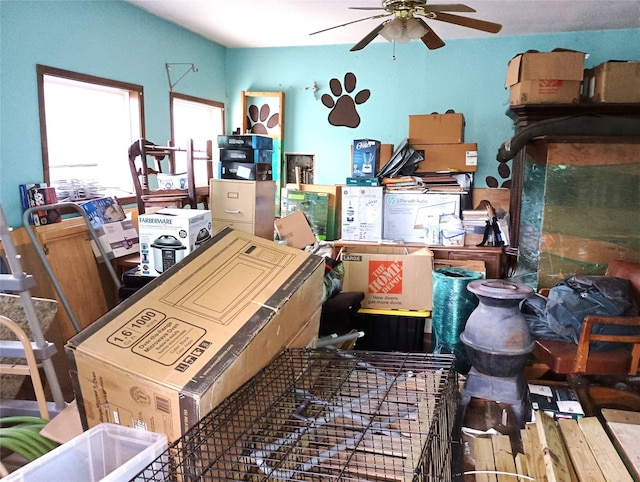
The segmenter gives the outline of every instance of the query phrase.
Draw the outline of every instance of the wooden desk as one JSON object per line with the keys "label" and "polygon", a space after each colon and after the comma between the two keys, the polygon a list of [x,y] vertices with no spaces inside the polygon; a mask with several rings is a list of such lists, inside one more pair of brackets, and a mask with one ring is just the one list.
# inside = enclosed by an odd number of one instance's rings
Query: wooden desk
{"label": "wooden desk", "polygon": [[[384,244],[384,246],[397,247],[407,246],[408,247],[428,247],[433,253],[434,259],[465,260],[482,261],[485,263],[487,279],[499,279],[503,277],[503,271],[504,249],[499,247],[476,247],[472,246],[454,247],[438,245],[433,245],[413,244],[409,243],[404,245],[394,244]],[[365,246],[375,246],[380,244],[351,241],[337,240],[333,242],[333,258],[337,257],[342,247]]]}

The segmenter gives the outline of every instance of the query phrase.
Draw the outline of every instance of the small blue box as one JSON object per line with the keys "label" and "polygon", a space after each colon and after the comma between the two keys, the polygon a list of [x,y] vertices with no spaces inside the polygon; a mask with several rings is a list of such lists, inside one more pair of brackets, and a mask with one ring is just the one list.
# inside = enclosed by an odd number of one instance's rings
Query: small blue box
{"label": "small blue box", "polygon": [[271,137],[259,135],[218,135],[218,148],[249,148],[256,149],[273,150],[273,140]]}
{"label": "small blue box", "polygon": [[379,169],[380,157],[380,141],[369,139],[358,139],[353,141],[351,172],[351,177],[355,178],[362,177],[375,177],[376,173]]}

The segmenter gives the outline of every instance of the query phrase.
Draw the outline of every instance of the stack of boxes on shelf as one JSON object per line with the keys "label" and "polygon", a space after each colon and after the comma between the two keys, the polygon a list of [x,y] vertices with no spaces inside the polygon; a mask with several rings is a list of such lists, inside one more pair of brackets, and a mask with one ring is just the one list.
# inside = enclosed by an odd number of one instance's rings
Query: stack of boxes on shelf
{"label": "stack of boxes on shelf", "polygon": [[221,165],[220,178],[225,179],[266,181],[273,179],[272,161],[273,157],[273,139],[267,136],[257,135],[218,135],[218,146],[220,150],[220,157]]}
{"label": "stack of boxes on shelf", "polygon": [[550,52],[528,52],[517,55],[509,61],[505,87],[510,89],[510,105],[543,104],[608,103],[640,103],[640,61],[613,60],[604,62],[590,69],[584,69],[585,53],[563,49],[556,49]]}

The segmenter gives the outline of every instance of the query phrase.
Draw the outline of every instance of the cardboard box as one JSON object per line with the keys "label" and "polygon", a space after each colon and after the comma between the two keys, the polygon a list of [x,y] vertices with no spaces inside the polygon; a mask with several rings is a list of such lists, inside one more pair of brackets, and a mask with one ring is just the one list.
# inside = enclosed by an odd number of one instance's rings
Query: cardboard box
{"label": "cardboard box", "polygon": [[420,144],[412,145],[412,148],[422,154],[424,158],[417,166],[417,172],[441,172],[445,171],[456,172],[473,172],[477,171],[477,164],[478,150],[477,143],[466,143],[462,144]]}
{"label": "cardboard box", "polygon": [[276,231],[281,240],[285,240],[287,245],[299,249],[303,249],[310,245],[313,245],[317,240],[306,216],[302,210],[296,210],[282,218],[276,219],[274,223]]}
{"label": "cardboard box", "polygon": [[380,164],[380,141],[369,139],[358,139],[353,141],[352,152],[351,173],[351,177],[374,177],[379,170]]}
{"label": "cardboard box", "polygon": [[380,146],[380,154],[379,169],[382,169],[383,166],[386,165],[391,158],[394,150],[394,144],[386,144],[382,143]]}
{"label": "cardboard box", "polygon": [[230,148],[234,149],[239,148],[247,148],[256,149],[273,150],[273,138],[261,135],[218,135],[218,148]]}
{"label": "cardboard box", "polygon": [[533,410],[539,410],[543,411],[556,420],[563,418],[579,419],[585,415],[576,392],[571,388],[559,386],[547,386],[543,385],[529,384],[528,386],[530,394],[531,405]]}
{"label": "cardboard box", "polygon": [[600,64],[592,69],[586,69],[583,84],[583,95],[588,102],[603,103],[640,103],[640,62],[636,61],[611,61]]}
{"label": "cardboard box", "polygon": [[151,214],[143,214],[138,217],[141,264],[140,269],[143,275],[150,276],[158,276],[166,271],[211,238],[212,232],[212,220],[211,211],[205,210],[165,208]]}
{"label": "cardboard box", "polygon": [[381,242],[383,235],[383,186],[342,186],[342,187],[342,220],[341,227],[342,239],[348,241],[358,241]]}
{"label": "cardboard box", "polygon": [[[57,203],[57,196],[55,188],[48,187],[46,183],[33,183],[31,184],[20,184],[19,187],[22,207],[24,211],[30,208],[43,205],[48,205]],[[48,210],[38,210],[31,213],[28,219],[30,224],[37,226],[60,222],[62,221],[62,217],[60,213],[57,209],[50,209]]]}
{"label": "cardboard box", "polygon": [[515,56],[508,65],[505,87],[510,87],[510,105],[549,103],[579,103],[581,85],[583,77],[585,53],[570,51],[555,51],[553,52],[529,52]]}
{"label": "cardboard box", "polygon": [[242,149],[238,149],[220,148],[220,161],[228,161],[262,163],[271,164],[273,157],[273,150],[255,149],[246,148]]}
{"label": "cardboard box", "polygon": [[[330,242],[341,238],[341,226],[342,190],[340,185],[301,184],[287,183],[284,190],[297,190],[306,192],[321,193],[328,193],[328,210],[326,230],[326,240]],[[286,206],[281,206],[282,212],[286,212]],[[286,197],[282,196],[280,201],[286,201]]]}
{"label": "cardboard box", "polygon": [[[139,237],[132,219],[124,219],[126,220],[104,224],[94,229],[105,253],[109,259],[122,257],[131,254],[139,252]],[[94,254],[99,261],[102,261],[102,256],[98,248],[92,238],[91,244]]]}
{"label": "cardboard box", "polygon": [[463,114],[459,113],[447,113],[443,114],[435,114],[409,115],[409,144],[437,144],[460,143],[464,143],[464,132],[465,122]]}
{"label": "cardboard box", "polygon": [[314,345],[318,333],[324,273],[324,260],[320,257],[227,227],[204,246],[160,277],[153,280],[70,340],[65,348],[80,416],[85,429],[101,422],[109,422],[166,434],[170,442],[178,439],[197,421],[266,365],[286,347]]}
{"label": "cardboard box", "polygon": [[[324,242],[327,238],[336,239],[335,232],[335,208],[330,214],[329,207],[329,193],[325,192],[313,192],[287,188],[284,195],[280,198],[282,204],[281,211],[284,217],[299,210],[303,212],[311,226],[312,231],[316,239]],[[328,236],[330,224],[333,230]]]}
{"label": "cardboard box", "polygon": [[126,220],[126,216],[123,209],[115,199],[111,197],[103,197],[79,203],[80,205],[86,213],[90,221],[91,227],[96,228],[104,224]]}
{"label": "cardboard box", "polygon": [[383,238],[389,240],[401,240],[406,243],[440,244],[433,242],[429,242],[427,230],[430,224],[430,218],[435,217],[439,220],[440,216],[448,214],[460,216],[461,194],[447,193],[429,193],[394,191],[389,191],[384,194],[384,218]]}
{"label": "cardboard box", "polygon": [[221,178],[225,179],[248,180],[269,181],[273,179],[272,164],[262,163],[226,161],[221,161]]}
{"label": "cardboard box", "polygon": [[432,280],[433,258],[431,251],[427,248],[388,246],[364,246],[345,246],[342,250],[342,260],[344,268],[343,291],[361,291],[366,294],[361,304],[363,308],[382,309],[432,310]]}
{"label": "cardboard box", "polygon": [[174,190],[178,189],[185,190],[188,188],[188,182],[187,173],[185,172],[183,173],[172,174],[164,173],[157,173],[156,177],[158,189],[167,190]]}

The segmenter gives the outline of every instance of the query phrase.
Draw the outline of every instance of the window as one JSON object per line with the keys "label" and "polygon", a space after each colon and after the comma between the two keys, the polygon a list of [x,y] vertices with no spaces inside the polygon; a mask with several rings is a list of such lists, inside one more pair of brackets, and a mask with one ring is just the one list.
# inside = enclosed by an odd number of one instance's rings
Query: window
{"label": "window", "polygon": [[[217,102],[175,93],[171,93],[172,141],[177,148],[186,147],[187,139],[193,139],[195,149],[205,151],[206,147],[206,141],[211,140],[213,144],[213,172],[207,172],[207,165],[203,162],[195,162],[195,173],[196,185],[208,185],[210,177],[216,177],[218,161],[217,136],[224,134],[224,104]],[[176,152],[176,172],[186,172],[186,152]]]}
{"label": "window", "polygon": [[76,200],[107,195],[125,199],[134,195],[127,154],[129,146],[136,140],[144,136],[143,125],[142,86],[77,73],[39,65],[37,67],[42,146],[45,182],[56,188],[59,201]]}

